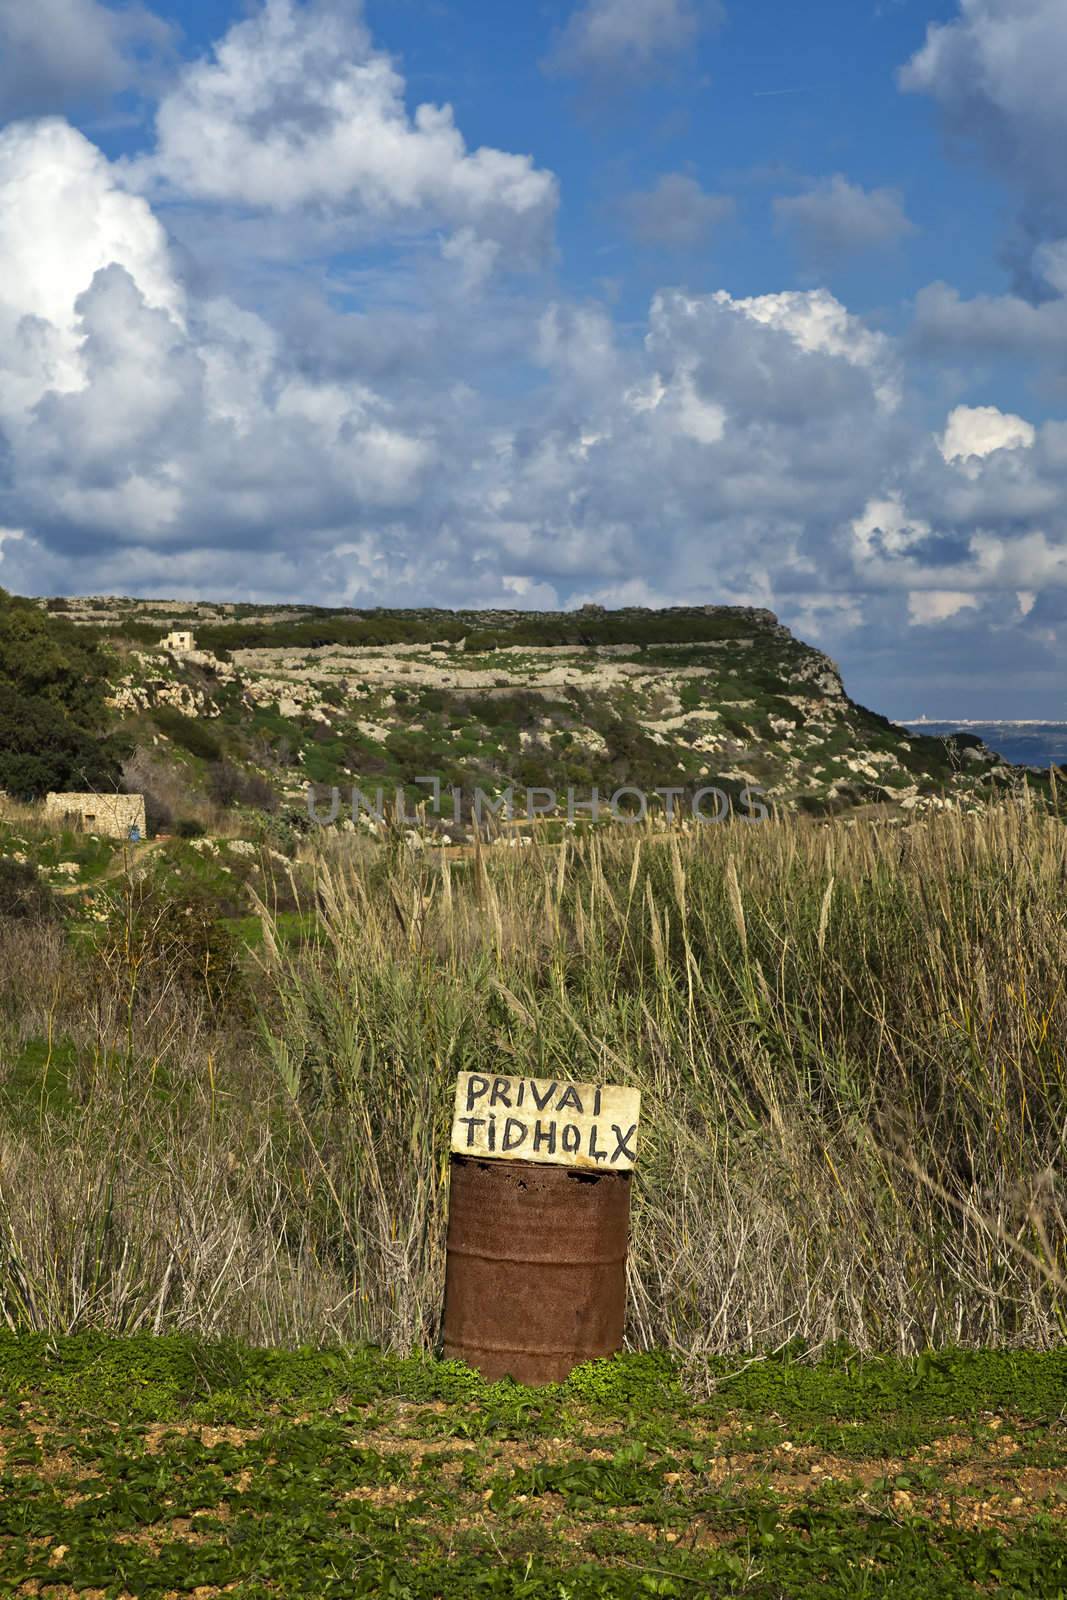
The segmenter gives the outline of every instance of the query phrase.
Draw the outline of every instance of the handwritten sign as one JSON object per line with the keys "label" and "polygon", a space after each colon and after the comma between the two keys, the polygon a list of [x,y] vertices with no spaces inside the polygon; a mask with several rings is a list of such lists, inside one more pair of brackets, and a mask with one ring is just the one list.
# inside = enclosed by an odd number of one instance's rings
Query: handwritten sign
{"label": "handwritten sign", "polygon": [[625,1087],[463,1072],[457,1082],[451,1149],[458,1154],[566,1165],[598,1170],[627,1171],[635,1165],[640,1107],[640,1091]]}

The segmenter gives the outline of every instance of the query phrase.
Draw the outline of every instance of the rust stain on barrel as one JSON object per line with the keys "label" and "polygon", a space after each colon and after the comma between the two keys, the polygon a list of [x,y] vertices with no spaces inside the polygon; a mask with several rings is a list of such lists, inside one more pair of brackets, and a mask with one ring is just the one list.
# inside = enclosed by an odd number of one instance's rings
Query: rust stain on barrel
{"label": "rust stain on barrel", "polygon": [[465,1361],[491,1379],[509,1375],[529,1385],[563,1380],[578,1362],[612,1354],[621,1347],[625,1316],[626,1262],[631,1179],[629,1172],[608,1172],[454,1155],[451,1164],[447,1278],[444,1317],[444,1354]]}

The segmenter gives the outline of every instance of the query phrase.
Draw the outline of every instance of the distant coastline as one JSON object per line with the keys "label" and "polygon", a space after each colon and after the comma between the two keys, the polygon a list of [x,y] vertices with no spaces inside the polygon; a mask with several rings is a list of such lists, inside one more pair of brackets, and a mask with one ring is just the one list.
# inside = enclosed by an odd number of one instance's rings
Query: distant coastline
{"label": "distant coastline", "polygon": [[956,732],[964,732],[978,737],[1008,763],[1045,770],[1052,765],[1067,766],[1067,721],[1031,719],[933,719],[926,716],[903,720],[900,725],[916,732],[935,737],[946,737]]}
{"label": "distant coastline", "polygon": [[1067,728],[1067,722],[1053,719],[1009,719],[933,718],[924,716],[914,718],[896,719],[901,726],[910,727],[1018,727]]}

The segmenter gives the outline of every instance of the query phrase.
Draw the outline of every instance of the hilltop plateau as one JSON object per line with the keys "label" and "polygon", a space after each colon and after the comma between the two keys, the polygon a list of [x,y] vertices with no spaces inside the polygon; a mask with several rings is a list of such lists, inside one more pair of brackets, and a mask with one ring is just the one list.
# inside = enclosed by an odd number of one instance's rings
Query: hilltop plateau
{"label": "hilltop plateau", "polygon": [[[680,789],[687,798],[704,786],[718,786],[740,810],[745,787],[758,787],[771,807],[824,813],[877,804],[912,811],[942,804],[949,794],[971,801],[1019,778],[975,738],[930,738],[910,732],[851,700],[831,659],[793,636],[769,610],[709,605],[659,610],[585,608],[572,612],[400,610],[354,611],[95,598],[41,601],[52,614],[98,635],[114,652],[108,704],[112,727],[129,748],[124,779],[148,793],[159,822],[210,803],[303,806],[308,787],[377,790],[426,798],[413,780],[431,774],[469,798],[477,787],[496,794],[513,785],[518,808],[528,787],[609,795],[622,786]],[[195,648],[170,648],[164,642],[176,629],[193,632]]]}

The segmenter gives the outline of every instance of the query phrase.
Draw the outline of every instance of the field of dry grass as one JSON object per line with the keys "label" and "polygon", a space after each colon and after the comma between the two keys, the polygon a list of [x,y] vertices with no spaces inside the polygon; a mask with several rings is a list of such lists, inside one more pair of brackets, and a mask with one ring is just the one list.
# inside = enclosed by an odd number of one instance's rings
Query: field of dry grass
{"label": "field of dry grass", "polygon": [[834,1346],[905,1353],[943,1345],[1049,1347],[1063,1340],[1067,827],[1013,801],[974,817],[949,813],[904,827],[798,821],[705,829],[661,843],[633,829],[556,848],[480,852],[462,863],[397,848],[350,856],[343,837],[320,854],[318,916],[300,941],[282,940],[266,914],[263,941],[238,964],[201,918],[164,914],[117,886],[115,917],[97,931],[9,920],[0,927],[0,1324],[13,1329],[178,1331],[271,1344],[370,1340],[395,1351],[434,1347],[441,1304],[449,1094],[458,1070],[498,1070],[637,1083],[645,1094],[644,1145],[635,1193],[628,1342],[677,1352],[699,1387],[701,1364],[715,1352]]}

